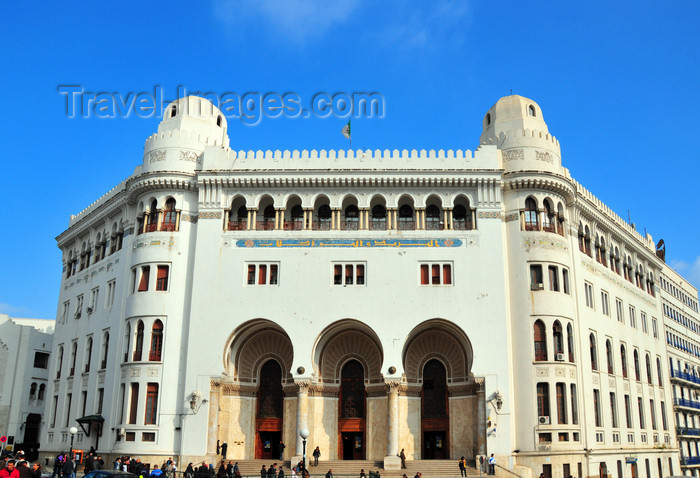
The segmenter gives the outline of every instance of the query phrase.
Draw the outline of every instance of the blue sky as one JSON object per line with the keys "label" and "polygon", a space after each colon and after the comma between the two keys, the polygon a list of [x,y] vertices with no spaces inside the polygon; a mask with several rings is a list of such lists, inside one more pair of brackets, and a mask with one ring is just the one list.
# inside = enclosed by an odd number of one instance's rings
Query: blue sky
{"label": "blue sky", "polygon": [[[4,113],[0,118],[4,179],[0,197],[6,209],[0,220],[0,253],[6,272],[0,275],[0,312],[22,317],[55,318],[62,259],[54,238],[68,226],[68,219],[133,172],[141,160],[144,139],[158,128],[156,118],[66,118],[64,97],[57,93],[57,85],[74,83],[90,91],[130,92],[149,91],[157,84],[173,96],[179,84],[191,90],[222,92],[295,92],[306,99],[318,92],[380,92],[386,100],[385,118],[353,120],[353,147],[376,149],[476,149],[485,112],[501,97],[515,92],[538,102],[551,132],[561,141],[563,162],[575,178],[624,218],[628,209],[637,228],[667,242],[667,260],[698,287],[700,283],[700,222],[693,216],[700,151],[693,145],[700,129],[700,36],[697,32],[700,2],[485,2],[434,0],[427,2],[348,0],[322,1],[226,0],[201,2],[82,2],[47,4],[13,2],[5,6],[0,24],[0,79],[4,92]],[[229,135],[234,149],[335,149],[348,147],[340,132],[343,118],[265,119],[255,127],[229,120]]]}

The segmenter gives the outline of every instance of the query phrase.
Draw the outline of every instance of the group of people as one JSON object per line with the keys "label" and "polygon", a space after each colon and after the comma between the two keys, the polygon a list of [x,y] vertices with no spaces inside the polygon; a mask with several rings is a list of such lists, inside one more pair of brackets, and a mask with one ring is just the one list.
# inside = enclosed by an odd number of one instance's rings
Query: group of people
{"label": "group of people", "polygon": [[[142,463],[140,459],[125,455],[116,458],[113,465],[113,470],[120,470],[132,473],[142,478],[153,477],[153,478],[168,477],[175,478],[177,469],[176,463],[170,457],[160,466],[156,464],[151,470],[149,465]],[[98,455],[98,461],[102,460]],[[86,474],[87,472],[87,462],[86,460]]]}
{"label": "group of people", "polygon": [[18,452],[14,459],[6,454],[0,461],[0,478],[41,478],[42,472],[40,464],[37,462],[29,463],[22,452]]}

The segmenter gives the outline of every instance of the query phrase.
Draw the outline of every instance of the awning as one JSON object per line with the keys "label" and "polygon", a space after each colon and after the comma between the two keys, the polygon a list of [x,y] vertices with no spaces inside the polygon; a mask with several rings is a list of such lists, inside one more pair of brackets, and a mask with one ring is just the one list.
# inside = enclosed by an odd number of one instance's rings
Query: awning
{"label": "awning", "polygon": [[[81,427],[88,438],[93,427],[93,425],[98,435],[101,435],[102,427],[102,423],[104,422],[104,418],[100,415],[89,415],[76,419],[76,421]],[[87,429],[85,428],[84,424],[87,424]]]}

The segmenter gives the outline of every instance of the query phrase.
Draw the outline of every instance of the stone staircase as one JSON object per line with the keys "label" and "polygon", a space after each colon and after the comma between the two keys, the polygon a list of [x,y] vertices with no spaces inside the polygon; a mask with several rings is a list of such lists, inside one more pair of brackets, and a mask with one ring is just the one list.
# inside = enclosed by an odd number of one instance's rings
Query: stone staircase
{"label": "stone staircase", "polygon": [[[408,478],[413,478],[417,472],[421,472],[423,478],[460,478],[458,460],[418,460],[414,461],[406,460],[407,470],[383,470],[383,461],[359,460],[327,460],[319,462],[319,466],[309,466],[309,472],[312,478],[324,478],[329,469],[333,470],[334,478],[358,478],[362,469],[369,478],[369,471],[379,471],[381,478],[399,478],[405,473]],[[284,468],[285,478],[291,478],[290,462],[275,460],[238,460],[239,469],[243,477],[260,478],[260,471],[263,464],[267,467],[274,463],[281,464]],[[472,463],[467,465],[467,474],[469,478],[479,478],[479,471]],[[506,476],[497,470],[496,476]],[[482,477],[486,478],[486,474],[482,473]]]}

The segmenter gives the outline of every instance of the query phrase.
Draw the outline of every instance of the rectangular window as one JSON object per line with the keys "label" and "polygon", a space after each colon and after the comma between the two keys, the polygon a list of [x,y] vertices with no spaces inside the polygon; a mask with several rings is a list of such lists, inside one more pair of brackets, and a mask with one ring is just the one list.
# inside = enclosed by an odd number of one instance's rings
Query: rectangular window
{"label": "rectangular window", "polygon": [[558,268],[555,266],[548,266],[549,280],[550,291],[554,291],[558,292],[560,290],[559,279]]}
{"label": "rectangular window", "polygon": [[87,391],[85,390],[81,392],[81,415],[79,416],[83,417],[86,416],[87,395]]}
{"label": "rectangular window", "polygon": [[52,401],[52,406],[51,410],[52,412],[50,426],[52,428],[54,428],[56,423],[57,409],[58,400],[58,396],[54,394]]}
{"label": "rectangular window", "polygon": [[273,286],[278,285],[279,263],[255,263],[255,264],[246,264],[247,277],[246,282],[249,285],[269,285]]}
{"label": "rectangular window", "polygon": [[98,302],[99,292],[99,287],[91,289],[91,294],[90,303],[88,309],[88,314],[91,314],[93,310],[94,311],[96,310]]}
{"label": "rectangular window", "polygon": [[570,387],[571,401],[571,412],[572,424],[577,425],[578,423],[578,415],[577,400],[576,385],[571,383]]}
{"label": "rectangular window", "polygon": [[533,291],[543,290],[543,273],[541,265],[530,265],[530,269],[531,289]]}
{"label": "rectangular window", "polygon": [[653,337],[657,339],[659,338],[658,326],[658,322],[656,318],[652,318],[652,327]]}
{"label": "rectangular window", "polygon": [[629,310],[630,327],[637,329],[636,318],[636,312],[634,307],[633,306],[629,306],[628,310]]}
{"label": "rectangular window", "polygon": [[107,294],[105,300],[105,308],[112,307],[114,303],[116,280],[112,280],[107,283]]}
{"label": "rectangular window", "polygon": [[431,263],[427,264],[423,263],[419,265],[420,279],[420,285],[442,285],[451,286],[453,282],[452,271],[452,263]]}
{"label": "rectangular window", "polygon": [[68,317],[70,309],[70,301],[67,301],[63,303],[63,308],[61,318],[61,323],[65,323]]}
{"label": "rectangular window", "polygon": [[118,421],[119,423],[123,423],[124,418],[125,398],[126,393],[125,392],[125,384],[121,384],[120,389],[119,414]]}
{"label": "rectangular window", "polygon": [[44,369],[48,369],[49,354],[44,352],[35,352],[34,363],[34,368]]}
{"label": "rectangular window", "polygon": [[648,334],[648,330],[647,317],[646,313],[642,312],[640,313],[641,325],[643,333]]}
{"label": "rectangular window", "polygon": [[660,401],[661,412],[662,424],[663,430],[668,430],[668,426],[666,414],[665,405],[664,401]]}
{"label": "rectangular window", "polygon": [[616,316],[618,321],[624,323],[623,307],[623,303],[621,299],[617,298],[616,299]]}
{"label": "rectangular window", "polygon": [[148,383],[147,386],[146,407],[144,424],[156,424],[157,412],[158,390],[158,383]]}
{"label": "rectangular window", "polygon": [[595,427],[602,427],[602,421],[600,405],[600,393],[598,389],[593,390],[594,406],[594,411]]}
{"label": "rectangular window", "polygon": [[82,314],[83,305],[84,297],[83,295],[78,295],[77,298],[76,310],[74,316],[75,319],[80,319]]}
{"label": "rectangular window", "polygon": [[537,383],[537,409],[538,417],[549,417],[550,413],[549,400],[549,383]]}
{"label": "rectangular window", "polygon": [[104,390],[104,388],[99,388],[98,391],[97,398],[97,402],[96,411],[95,409],[96,414],[101,414],[103,410]]}
{"label": "rectangular window", "polygon": [[155,435],[157,435],[153,432],[143,432],[142,435],[142,441],[145,442],[155,442]]}
{"label": "rectangular window", "polygon": [[646,428],[644,410],[643,404],[643,400],[640,396],[638,399],[638,408],[639,416],[640,428]]}
{"label": "rectangular window", "polygon": [[564,268],[562,270],[562,274],[563,290],[565,294],[570,294],[569,279],[569,273],[568,269]]}
{"label": "rectangular window", "polygon": [[609,297],[608,292],[601,290],[601,306],[603,314],[609,317],[610,316],[609,303]]}
{"label": "rectangular window", "polygon": [[130,402],[130,406],[128,424],[136,424],[137,416],[138,405],[139,383],[132,383],[131,385]]}
{"label": "rectangular window", "polygon": [[654,430],[658,429],[657,428],[656,415],[655,411],[655,407],[654,400],[650,398],[650,412],[652,428]]}
{"label": "rectangular window", "polygon": [[567,424],[566,407],[566,391],[564,383],[556,383],[557,404],[558,422],[560,424]]}
{"label": "rectangular window", "polygon": [[585,282],[584,285],[585,292],[586,306],[592,309],[594,308],[594,306],[593,285],[591,283]]}
{"label": "rectangular window", "polygon": [[157,270],[156,291],[167,291],[168,289],[169,270],[169,266],[165,265],[158,265]]}
{"label": "rectangular window", "polygon": [[142,266],[140,270],[141,273],[138,288],[138,292],[147,291],[149,286],[150,270],[150,266]]}
{"label": "rectangular window", "polygon": [[72,401],[72,395],[73,394],[69,393],[66,395],[65,412],[65,422],[63,426],[68,427],[71,422],[70,419],[70,413]]}
{"label": "rectangular window", "polygon": [[616,397],[614,392],[610,392],[610,405],[611,409],[612,425],[613,428],[618,428],[618,417],[617,412]]}
{"label": "rectangular window", "polygon": [[136,441],[135,440],[135,432],[126,432],[125,437],[125,441],[130,442]]}
{"label": "rectangular window", "polygon": [[632,428],[632,417],[631,406],[630,395],[626,395],[624,396],[625,408],[626,424],[627,428]]}
{"label": "rectangular window", "polygon": [[340,263],[338,264],[333,264],[333,285],[352,286],[365,286],[365,263]]}

